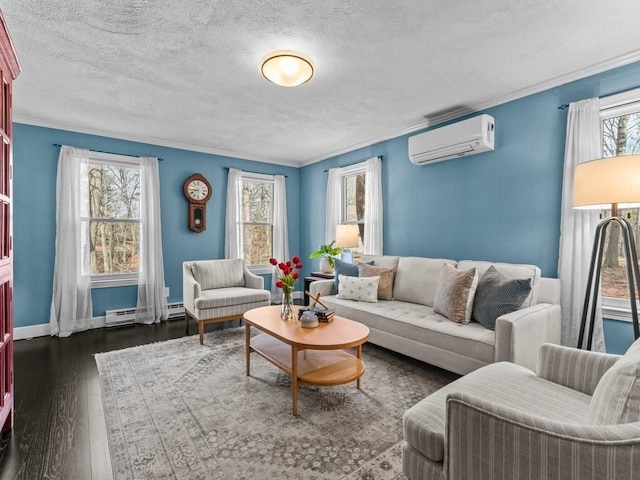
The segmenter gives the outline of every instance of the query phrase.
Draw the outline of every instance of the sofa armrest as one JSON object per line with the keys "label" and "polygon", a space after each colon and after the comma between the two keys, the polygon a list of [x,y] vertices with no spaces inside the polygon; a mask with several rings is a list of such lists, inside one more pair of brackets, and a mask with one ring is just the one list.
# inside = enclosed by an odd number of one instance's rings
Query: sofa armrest
{"label": "sofa armrest", "polygon": [[244,275],[245,287],[247,288],[263,290],[264,288],[264,277],[251,273],[245,266],[244,271]]}
{"label": "sofa armrest", "polygon": [[185,309],[192,313],[195,311],[195,299],[201,295],[201,286],[195,279],[193,276],[190,262],[185,262],[183,265],[183,304]]}
{"label": "sofa armrest", "polygon": [[593,352],[564,346],[549,344],[543,344],[540,348],[537,370],[537,374],[542,378],[578,391],[591,395],[603,374],[616,363],[621,356],[597,352]]}
{"label": "sofa armrest", "polygon": [[447,398],[446,446],[445,469],[449,480],[483,480],[489,478],[522,478],[542,480],[550,478],[574,479],[587,478],[614,478],[618,480],[629,480],[637,478],[637,471],[632,466],[640,463],[640,422],[617,425],[602,425],[572,424],[553,420],[481,400],[477,397],[454,391]]}
{"label": "sofa armrest", "polygon": [[332,294],[334,284],[334,280],[327,279],[329,280],[318,280],[311,283],[309,287],[309,291],[313,296],[317,297],[318,293],[320,293],[324,296],[328,296]]}
{"label": "sofa armrest", "polygon": [[540,346],[543,343],[560,343],[560,333],[561,325],[560,306],[544,303],[540,303],[499,317],[496,322],[495,361],[510,361],[526,367],[535,370]]}

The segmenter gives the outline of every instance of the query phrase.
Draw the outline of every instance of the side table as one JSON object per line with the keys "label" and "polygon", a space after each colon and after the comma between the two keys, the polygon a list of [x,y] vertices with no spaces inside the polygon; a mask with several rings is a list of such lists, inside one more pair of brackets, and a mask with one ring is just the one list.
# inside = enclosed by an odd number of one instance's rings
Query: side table
{"label": "side table", "polygon": [[[334,279],[336,274],[329,274],[322,272],[312,272],[310,276],[304,278],[304,292],[309,291],[311,283],[318,280],[329,279]],[[304,306],[309,306],[309,297],[305,292],[304,297]]]}

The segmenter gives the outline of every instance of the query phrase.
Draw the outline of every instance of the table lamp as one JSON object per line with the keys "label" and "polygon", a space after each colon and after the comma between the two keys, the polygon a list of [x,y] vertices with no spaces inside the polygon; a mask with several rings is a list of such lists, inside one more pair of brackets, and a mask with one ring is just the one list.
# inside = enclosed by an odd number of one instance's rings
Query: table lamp
{"label": "table lamp", "polygon": [[[619,208],[631,208],[640,207],[640,155],[623,155],[584,162],[576,166],[574,172],[573,208],[604,210],[611,207],[612,216],[603,220],[597,225],[590,263],[589,274],[583,308],[577,348],[583,349],[585,332],[587,335],[586,350],[591,350],[595,319],[597,301],[600,285],[603,254],[607,228],[611,223],[619,224],[623,241],[628,288],[635,339],[640,337],[636,296],[636,291],[640,291],[640,274],[633,231],[631,226],[626,219],[618,217]],[[587,324],[589,318],[589,329],[586,333]]]}
{"label": "table lamp", "polygon": [[359,245],[359,228],[357,224],[342,224],[336,226],[336,246],[342,248],[342,254],[341,259],[346,262],[351,263],[353,262],[353,256],[350,249]]}

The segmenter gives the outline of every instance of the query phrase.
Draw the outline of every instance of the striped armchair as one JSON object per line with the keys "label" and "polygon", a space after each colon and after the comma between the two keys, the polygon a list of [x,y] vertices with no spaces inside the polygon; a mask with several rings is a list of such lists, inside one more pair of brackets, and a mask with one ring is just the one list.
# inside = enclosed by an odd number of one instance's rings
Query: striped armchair
{"label": "striped armchair", "polygon": [[426,398],[407,411],[404,416],[403,472],[411,480],[549,479],[575,480],[590,479],[630,480],[640,478],[640,339],[622,356],[585,351],[546,343],[540,349],[537,373],[512,363],[503,362],[485,366],[455,381]]}
{"label": "striped armchair", "polygon": [[206,324],[238,319],[247,311],[254,308],[270,305],[270,292],[264,289],[264,279],[249,272],[242,259],[225,259],[223,260],[189,261],[183,263],[183,300],[185,311],[186,332],[188,336],[190,318],[196,321],[198,325],[200,344],[203,345],[204,328]]}

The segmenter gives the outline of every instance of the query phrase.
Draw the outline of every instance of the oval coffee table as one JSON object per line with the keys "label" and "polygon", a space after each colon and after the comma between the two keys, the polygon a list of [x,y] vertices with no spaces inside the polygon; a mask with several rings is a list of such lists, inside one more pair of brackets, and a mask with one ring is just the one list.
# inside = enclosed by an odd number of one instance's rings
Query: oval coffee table
{"label": "oval coffee table", "polygon": [[[243,317],[245,321],[246,375],[250,376],[250,356],[253,351],[265,358],[290,376],[292,387],[292,414],[297,415],[298,384],[302,383],[321,386],[333,386],[356,381],[356,387],[360,390],[360,380],[365,370],[361,357],[363,344],[369,339],[369,329],[365,325],[336,315],[331,322],[326,323],[320,322],[318,327],[310,329],[302,328],[297,319],[285,320],[280,319],[280,306],[265,306],[247,311]],[[250,327],[254,327],[264,333],[251,337]],[[355,355],[344,350],[355,347]],[[298,307],[294,307],[294,314],[297,318]]]}

